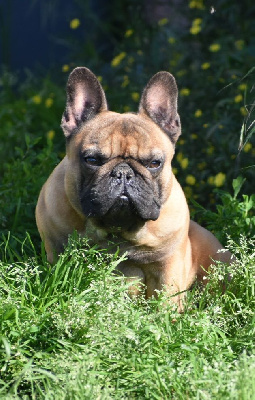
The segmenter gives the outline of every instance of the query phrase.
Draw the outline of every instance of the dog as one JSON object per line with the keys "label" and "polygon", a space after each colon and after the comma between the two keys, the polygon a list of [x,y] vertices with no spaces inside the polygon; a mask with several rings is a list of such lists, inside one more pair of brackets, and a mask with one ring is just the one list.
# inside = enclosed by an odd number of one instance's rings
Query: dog
{"label": "dog", "polygon": [[[105,245],[110,241],[115,243],[128,258],[119,265],[118,269],[130,282],[130,293],[135,296],[144,293],[147,298],[164,289],[182,312],[184,294],[196,280],[205,281],[208,268],[217,261],[231,263],[231,253],[218,251],[223,248],[214,235],[190,219],[189,211],[185,196],[172,171],[171,164],[175,151],[175,145],[181,133],[181,125],[177,107],[178,88],[175,79],[169,72],[159,72],[152,77],[142,93],[138,113],[127,113],[121,114],[109,111],[104,91],[96,76],[86,67],[78,67],[71,72],[67,85],[67,101],[61,124],[66,140],[66,155],[54,170],[41,190],[36,209],[36,221],[40,235],[45,245],[48,260],[51,264],[63,250],[70,234],[75,230],[82,236],[86,236],[94,243]],[[133,280],[142,284],[132,284]]]}

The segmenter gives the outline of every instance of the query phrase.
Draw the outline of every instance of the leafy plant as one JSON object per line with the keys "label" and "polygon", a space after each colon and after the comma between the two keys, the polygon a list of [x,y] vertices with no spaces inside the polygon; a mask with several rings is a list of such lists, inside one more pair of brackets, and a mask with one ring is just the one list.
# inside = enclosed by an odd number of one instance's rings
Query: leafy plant
{"label": "leafy plant", "polygon": [[234,192],[233,196],[227,192],[215,190],[221,204],[217,204],[215,212],[204,208],[194,201],[195,209],[194,214],[201,220],[206,222],[207,228],[213,232],[223,244],[226,239],[226,236],[229,234],[233,240],[237,240],[243,235],[247,237],[253,237],[255,233],[255,195],[253,194],[250,196],[242,194],[241,199],[237,197],[245,180],[241,176],[233,180],[233,186]]}

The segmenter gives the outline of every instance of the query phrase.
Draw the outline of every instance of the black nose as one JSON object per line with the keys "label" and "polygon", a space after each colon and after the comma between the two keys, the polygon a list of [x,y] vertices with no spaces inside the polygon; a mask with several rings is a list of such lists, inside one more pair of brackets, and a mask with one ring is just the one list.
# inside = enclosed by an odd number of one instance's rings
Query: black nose
{"label": "black nose", "polygon": [[111,173],[111,177],[116,179],[119,183],[124,183],[128,184],[134,177],[134,172],[130,166],[128,164],[124,163],[120,163],[114,167]]}

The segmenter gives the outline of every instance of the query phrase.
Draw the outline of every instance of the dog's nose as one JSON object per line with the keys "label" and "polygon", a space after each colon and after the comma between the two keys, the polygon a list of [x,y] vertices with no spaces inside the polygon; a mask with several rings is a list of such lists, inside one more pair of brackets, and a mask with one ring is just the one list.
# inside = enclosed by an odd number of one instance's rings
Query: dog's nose
{"label": "dog's nose", "polygon": [[130,182],[133,178],[134,176],[134,172],[131,167],[127,164],[126,163],[122,163],[117,165],[112,169],[111,176],[119,181],[119,183],[125,182],[126,183]]}

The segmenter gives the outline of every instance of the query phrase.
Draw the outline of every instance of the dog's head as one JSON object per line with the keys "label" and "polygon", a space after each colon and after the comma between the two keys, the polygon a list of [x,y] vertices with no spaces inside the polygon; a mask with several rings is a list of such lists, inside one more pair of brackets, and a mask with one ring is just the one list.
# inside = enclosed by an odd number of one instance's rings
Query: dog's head
{"label": "dog's head", "polygon": [[82,67],[74,70],[70,75],[67,86],[67,102],[61,125],[67,140],[67,167],[65,183],[69,200],[88,217],[92,217],[102,226],[107,227],[111,226],[129,230],[148,220],[156,220],[159,216],[161,207],[170,194],[172,181],[171,162],[174,152],[174,145],[181,132],[180,121],[177,111],[177,86],[174,78],[169,72],[160,72],[153,76],[142,93],[138,114],[129,113],[119,114],[108,111],[105,94],[99,82],[93,73],[86,68]]}

